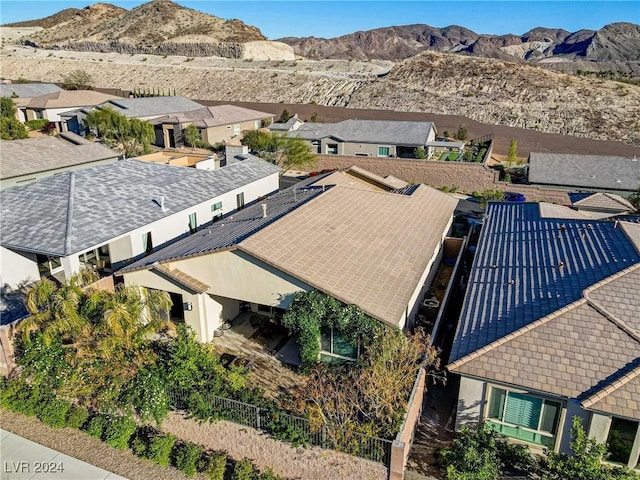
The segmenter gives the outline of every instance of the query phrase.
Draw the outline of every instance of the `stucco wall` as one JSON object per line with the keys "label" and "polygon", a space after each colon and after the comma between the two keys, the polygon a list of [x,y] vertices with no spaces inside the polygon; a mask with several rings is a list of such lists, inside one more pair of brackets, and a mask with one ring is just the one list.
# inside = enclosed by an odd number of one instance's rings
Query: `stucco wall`
{"label": "stucco wall", "polygon": [[15,289],[22,285],[31,283],[40,279],[40,275],[38,269],[36,255],[31,253],[13,251],[4,247],[0,247],[0,287],[8,287],[11,289]]}
{"label": "stucco wall", "polygon": [[[202,130],[202,134],[203,140],[211,144],[227,141],[238,135],[234,132],[239,129],[240,133],[245,130],[256,130],[262,127],[262,119],[257,120],[252,120],[234,123],[229,125],[223,125],[212,127]],[[264,117],[268,119],[273,117]],[[258,126],[256,127],[256,121]]]}
{"label": "stucco wall", "polygon": [[471,426],[476,425],[483,420],[482,416],[484,404],[484,397],[487,384],[483,381],[461,376],[456,413],[456,422],[455,427],[458,431],[462,426],[467,425]]}
{"label": "stucco wall", "polygon": [[557,436],[556,450],[562,453],[571,453],[570,446],[570,433],[573,417],[576,416],[581,418],[583,427],[588,428],[590,416],[590,412],[583,410],[575,401],[569,400],[566,403],[566,408],[563,415],[560,419]]}

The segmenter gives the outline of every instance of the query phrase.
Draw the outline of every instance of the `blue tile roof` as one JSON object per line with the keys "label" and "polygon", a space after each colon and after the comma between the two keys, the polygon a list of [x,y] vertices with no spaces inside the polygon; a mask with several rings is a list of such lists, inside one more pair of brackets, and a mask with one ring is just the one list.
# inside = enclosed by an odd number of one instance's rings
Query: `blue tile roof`
{"label": "blue tile roof", "polygon": [[[118,274],[149,268],[155,263],[187,258],[233,247],[242,241],[305,203],[331,187],[302,187],[296,186],[274,194],[262,201],[249,206],[242,210],[234,212],[221,219],[201,227],[198,232],[163,248],[121,269]],[[262,203],[267,205],[267,217],[263,215]]]}
{"label": "blue tile roof", "polygon": [[617,227],[615,222],[595,220],[540,218],[538,203],[517,204],[494,203],[489,205],[470,274],[462,310],[449,361],[454,361],[526,325],[579,299],[584,289],[640,261],[640,256],[622,229]]}

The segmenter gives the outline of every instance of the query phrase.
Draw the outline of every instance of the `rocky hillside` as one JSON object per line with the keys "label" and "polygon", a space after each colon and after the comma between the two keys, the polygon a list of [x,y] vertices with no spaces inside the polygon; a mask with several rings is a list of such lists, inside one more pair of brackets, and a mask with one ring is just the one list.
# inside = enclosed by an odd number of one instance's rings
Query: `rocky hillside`
{"label": "rocky hillside", "polygon": [[536,28],[521,35],[491,35],[479,34],[459,26],[437,28],[426,25],[395,26],[364,31],[329,39],[311,37],[301,38],[284,38],[279,40],[292,46],[297,54],[310,58],[369,59],[403,60],[424,51],[458,53],[516,61],[538,61],[544,59],[578,60],[621,62],[640,62],[640,25],[629,23],[614,23],[597,31],[583,30],[573,33],[559,29]]}
{"label": "rocky hillside", "polygon": [[241,43],[251,41],[266,40],[258,28],[244,24],[239,20],[226,20],[178,5],[170,0],[154,0],[129,11],[112,5],[99,3],[82,9],[69,9],[47,18],[37,21],[33,21],[31,26],[41,26],[46,28],[27,39],[40,46],[51,46],[71,42],[117,42],[148,47],[156,46],[168,41],[175,43],[202,42],[222,42]]}
{"label": "rocky hillside", "polygon": [[90,73],[99,87],[113,87],[129,90],[146,88],[172,91],[196,99],[221,99],[237,101],[279,103],[299,103],[459,115],[486,123],[530,128],[540,131],[611,140],[640,145],[640,86],[599,79],[577,77],[528,65],[483,58],[426,52],[394,65],[388,61],[385,74],[380,61],[364,62],[342,60],[269,62],[200,58],[149,56],[108,53],[81,53],[69,51],[51,51],[21,47],[9,47],[3,49],[0,74],[6,78],[25,78],[42,81],[59,81],[71,70],[81,68]]}

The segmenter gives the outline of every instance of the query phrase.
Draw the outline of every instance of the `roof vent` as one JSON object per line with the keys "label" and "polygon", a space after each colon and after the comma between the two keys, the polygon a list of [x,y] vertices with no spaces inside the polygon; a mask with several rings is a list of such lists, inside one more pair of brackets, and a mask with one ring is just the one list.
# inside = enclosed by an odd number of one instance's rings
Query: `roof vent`
{"label": "roof vent", "polygon": [[266,203],[262,203],[261,205],[263,214],[263,218],[266,218],[267,216],[267,205]]}
{"label": "roof vent", "polygon": [[160,196],[158,200],[158,202],[162,212],[167,212],[167,208],[165,206],[165,198],[164,196]]}
{"label": "roof vent", "polygon": [[623,182],[619,179],[616,179],[616,183],[621,183]]}

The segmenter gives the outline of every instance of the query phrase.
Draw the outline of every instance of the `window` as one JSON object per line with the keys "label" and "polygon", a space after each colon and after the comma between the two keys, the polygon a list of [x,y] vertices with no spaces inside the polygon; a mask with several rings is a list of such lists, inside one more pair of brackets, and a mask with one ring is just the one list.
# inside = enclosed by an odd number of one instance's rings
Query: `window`
{"label": "window", "polygon": [[327,144],[326,149],[327,147],[327,154],[336,155],[338,154],[338,145],[336,144]]}
{"label": "window", "polygon": [[236,194],[237,203],[237,207],[238,209],[242,209],[244,206],[244,192],[243,192]]}
{"label": "window", "polygon": [[358,347],[353,345],[350,341],[346,339],[339,333],[332,328],[322,330],[320,339],[321,347],[320,360],[327,363],[343,363],[347,361],[352,361],[358,358]]}
{"label": "window", "polygon": [[146,256],[152,253],[153,251],[152,235],[151,232],[147,232],[143,234],[142,233],[142,238],[143,250]]}
{"label": "window", "polygon": [[197,230],[197,217],[195,212],[189,215],[189,225],[190,233],[194,234]]}
{"label": "window", "polygon": [[260,129],[262,125],[262,121],[260,120],[255,120],[254,125],[254,129],[256,130]]}
{"label": "window", "polygon": [[390,152],[390,148],[388,147],[379,146],[378,149],[378,156],[381,157],[388,157]]}
{"label": "window", "polygon": [[491,386],[487,416],[489,424],[499,432],[507,436],[528,442],[553,448],[557,431],[557,427],[561,410],[561,403],[526,394],[511,391]]}
{"label": "window", "polygon": [[61,259],[60,257],[53,257],[46,255],[37,254],[37,259],[38,267],[41,277],[45,277],[57,272],[63,269]]}
{"label": "window", "polygon": [[240,135],[240,130],[241,132],[240,126],[239,124],[235,124],[233,127],[233,132],[235,137],[236,136]]}
{"label": "window", "polygon": [[606,459],[612,462],[628,465],[636,436],[638,428],[638,422],[613,417],[612,420],[607,440],[609,455]]}
{"label": "window", "polygon": [[211,206],[211,211],[214,212],[222,209],[222,201],[219,201],[212,205]]}

